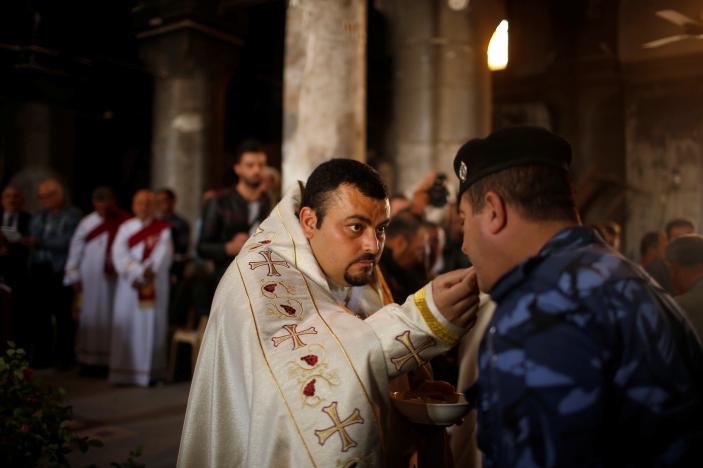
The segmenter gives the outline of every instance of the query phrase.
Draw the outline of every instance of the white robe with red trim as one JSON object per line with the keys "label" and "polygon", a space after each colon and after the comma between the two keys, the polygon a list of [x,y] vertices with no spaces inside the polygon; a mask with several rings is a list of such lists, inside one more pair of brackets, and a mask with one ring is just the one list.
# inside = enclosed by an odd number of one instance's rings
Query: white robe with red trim
{"label": "white robe with red trim", "polygon": [[80,364],[97,365],[108,365],[109,357],[115,287],[115,279],[107,277],[104,272],[109,232],[104,232],[90,240],[86,239],[90,233],[104,222],[104,218],[95,211],[81,220],[72,238],[65,270],[64,285],[70,285],[80,282],[82,286],[81,301],[81,310],[79,320],[77,357]]}
{"label": "white robe with red trim", "polygon": [[[163,377],[166,369],[169,285],[169,272],[172,256],[172,245],[170,229],[166,228],[159,232],[158,239],[150,240],[157,243],[147,259],[143,261],[144,241],[130,247],[128,242],[131,237],[151,221],[142,222],[137,218],[133,218],[121,224],[112,247],[112,256],[115,269],[119,275],[115,299],[113,325],[111,339],[110,366],[109,381],[114,384],[133,384],[147,387],[152,379]],[[132,285],[136,281],[144,281],[143,274],[149,266],[154,272],[155,300],[148,304],[140,303],[137,289]]]}
{"label": "white robe with red trim", "polygon": [[447,350],[459,340],[464,330],[449,323],[434,307],[430,285],[401,305],[390,304],[363,320],[354,315],[336,299],[313,255],[295,215],[300,196],[299,190],[287,195],[244,246],[223,277],[217,289],[192,384],[182,436],[178,463],[179,467],[318,467],[383,466],[392,455],[387,452],[391,439],[400,434],[384,430],[389,413],[388,380]]}

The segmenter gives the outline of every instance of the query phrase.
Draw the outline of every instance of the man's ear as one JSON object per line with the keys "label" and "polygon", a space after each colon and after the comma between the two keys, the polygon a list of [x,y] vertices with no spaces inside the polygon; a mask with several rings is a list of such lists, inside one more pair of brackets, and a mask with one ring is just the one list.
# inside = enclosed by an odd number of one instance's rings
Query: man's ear
{"label": "man's ear", "polygon": [[239,176],[238,169],[239,163],[235,163],[232,165],[232,169],[233,173]]}
{"label": "man's ear", "polygon": [[300,209],[299,217],[299,221],[302,229],[306,238],[309,240],[313,237],[315,232],[317,229],[317,217],[315,211],[309,207],[304,207]]}
{"label": "man's ear", "polygon": [[506,227],[508,220],[508,216],[507,207],[502,197],[493,191],[490,191],[485,194],[483,211],[481,214],[483,217],[483,222],[486,229],[490,234],[498,234]]}

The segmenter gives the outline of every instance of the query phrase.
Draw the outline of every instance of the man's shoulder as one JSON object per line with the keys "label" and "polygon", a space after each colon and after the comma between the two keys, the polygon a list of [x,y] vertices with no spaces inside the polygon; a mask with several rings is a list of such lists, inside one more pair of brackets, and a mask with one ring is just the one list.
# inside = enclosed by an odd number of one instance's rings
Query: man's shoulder
{"label": "man's shoulder", "polygon": [[82,217],[79,224],[79,228],[89,228],[103,221],[103,217],[94,211]]}
{"label": "man's shoulder", "polygon": [[125,231],[133,229],[138,226],[140,225],[140,223],[139,219],[135,217],[131,217],[126,220],[122,223],[121,224],[119,228],[119,231]]}
{"label": "man's shoulder", "polygon": [[169,221],[170,222],[177,228],[184,228],[189,227],[190,222],[183,217],[179,215],[174,213]]}
{"label": "man's shoulder", "polygon": [[589,244],[571,249],[564,249],[546,256],[530,277],[530,282],[535,282],[552,284],[555,288],[570,294],[588,295],[595,292],[600,288],[620,282],[635,279],[644,281],[648,280],[641,268],[615,251],[606,246],[598,244]]}

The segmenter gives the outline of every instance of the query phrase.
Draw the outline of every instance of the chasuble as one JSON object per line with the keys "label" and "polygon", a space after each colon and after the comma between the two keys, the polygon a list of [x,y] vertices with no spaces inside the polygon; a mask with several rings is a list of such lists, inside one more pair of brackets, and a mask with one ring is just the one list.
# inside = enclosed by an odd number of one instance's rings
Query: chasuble
{"label": "chasuble", "polygon": [[[244,246],[230,266],[219,284],[193,379],[182,436],[178,464],[182,467],[337,467],[386,466],[393,455],[388,448],[397,446],[401,431],[387,430],[391,405],[387,394],[389,380],[417,367],[457,343],[465,330],[448,322],[434,305],[430,284],[400,304],[388,304],[369,316],[354,314],[332,290],[324,273],[318,265],[298,221],[300,190],[296,189],[284,198]],[[355,299],[364,304],[375,293],[371,285]]]}

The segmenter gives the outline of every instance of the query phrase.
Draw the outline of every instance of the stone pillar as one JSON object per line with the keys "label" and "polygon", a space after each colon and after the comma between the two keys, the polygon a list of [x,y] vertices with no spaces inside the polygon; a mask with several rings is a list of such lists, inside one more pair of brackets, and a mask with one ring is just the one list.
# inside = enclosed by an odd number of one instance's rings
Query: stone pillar
{"label": "stone pillar", "polygon": [[366,55],[366,23],[367,13],[366,0],[329,1],[323,0],[289,0],[286,27],[284,86],[283,187],[289,187],[298,180],[305,180],[318,164],[334,157],[345,157],[365,161],[366,140],[365,117]]}
{"label": "stone pillar", "polygon": [[389,18],[389,23],[391,28],[394,66],[393,95],[393,121],[388,123],[391,129],[388,147],[388,153],[394,161],[396,190],[408,190],[420,180],[433,165],[434,126],[435,84],[434,0],[418,0],[411,2],[396,0],[383,3],[382,8]]}
{"label": "stone pillar", "polygon": [[237,53],[238,40],[234,38],[223,42],[224,33],[218,33],[217,38],[210,37],[209,29],[197,28],[197,23],[183,22],[180,27],[165,27],[163,33],[151,31],[142,37],[141,55],[154,74],[154,90],[151,183],[153,189],[167,187],[173,189],[178,196],[177,209],[193,226],[201,211],[201,195],[211,181],[210,162],[224,143],[214,138],[223,134],[217,127],[224,123],[213,116],[224,115],[219,107],[224,106],[224,100],[218,98],[222,96]]}
{"label": "stone pillar", "polygon": [[457,11],[450,9],[446,1],[439,1],[437,5],[436,75],[434,116],[435,120],[434,148],[432,161],[435,169],[450,176],[453,174],[453,161],[459,147],[469,139],[486,136],[490,132],[491,116],[491,97],[490,74],[488,69],[486,52],[490,35],[483,34],[479,24],[482,19],[481,11],[475,5],[471,10],[467,8]]}
{"label": "stone pillar", "polygon": [[490,75],[486,64],[487,28],[483,27],[487,15],[479,6],[457,10],[450,9],[445,0],[418,0],[411,2],[400,0],[383,0],[376,3],[387,16],[392,28],[394,54],[393,115],[392,129],[387,140],[387,152],[395,161],[397,191],[410,191],[432,168],[451,175],[453,158],[459,146],[468,139],[486,135],[490,129],[491,109]]}
{"label": "stone pillar", "polygon": [[47,103],[34,101],[20,104],[17,114],[17,132],[19,143],[20,155],[20,159],[25,166],[40,166],[49,167],[51,162],[52,124],[52,110]]}

